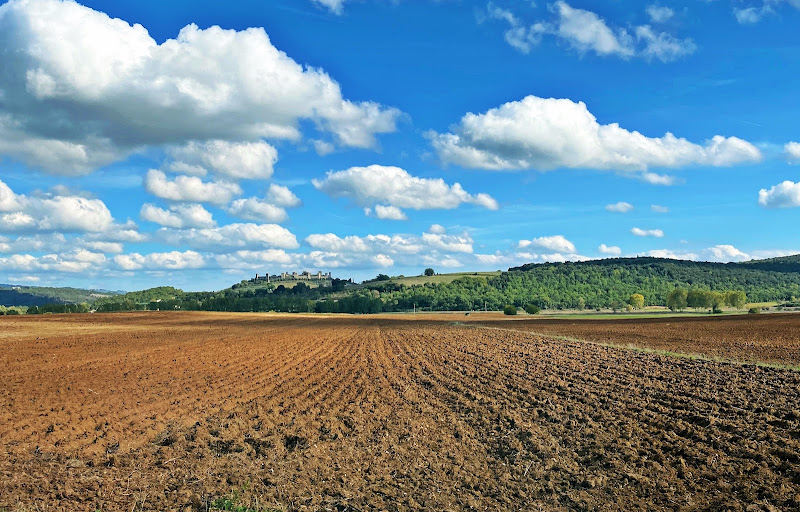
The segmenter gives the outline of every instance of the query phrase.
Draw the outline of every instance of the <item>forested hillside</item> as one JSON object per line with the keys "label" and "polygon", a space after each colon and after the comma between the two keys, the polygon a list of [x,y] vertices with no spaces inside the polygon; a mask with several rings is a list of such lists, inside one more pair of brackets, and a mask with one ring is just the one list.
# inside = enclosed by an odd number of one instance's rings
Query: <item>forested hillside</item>
{"label": "forested hillside", "polygon": [[[800,259],[796,256],[743,263],[713,263],[651,258],[622,258],[570,263],[527,264],[494,276],[466,274],[452,281],[431,275],[429,283],[421,276],[410,285],[387,276],[354,287],[344,280],[334,279],[331,287],[311,288],[302,283],[290,288],[275,284],[254,288],[239,284],[218,292],[186,292],[170,287],[162,287],[96,300],[93,307],[98,311],[123,311],[136,309],[238,311],[265,311],[370,313],[416,309],[435,310],[501,310],[506,304],[519,307],[534,306],[545,309],[619,308],[635,294],[642,295],[644,305],[666,305],[668,296],[675,288],[720,291],[744,291],[751,302],[787,301],[800,296]],[[43,307],[38,312],[55,312],[68,311],[64,307]]]}
{"label": "forested hillside", "polygon": [[71,304],[84,303],[92,303],[98,299],[106,296],[110,297],[119,293],[102,290],[90,290],[71,288],[64,288],[8,285],[4,284],[0,286],[0,305],[7,306],[26,306],[41,305],[51,303]]}

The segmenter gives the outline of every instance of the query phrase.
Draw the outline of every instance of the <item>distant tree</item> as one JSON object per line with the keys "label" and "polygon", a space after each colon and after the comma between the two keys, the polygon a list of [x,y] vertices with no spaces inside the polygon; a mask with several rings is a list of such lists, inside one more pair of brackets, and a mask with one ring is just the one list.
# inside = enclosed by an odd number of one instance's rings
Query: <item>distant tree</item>
{"label": "distant tree", "polygon": [[426,268],[424,271],[424,275],[429,277],[435,275],[435,272],[433,268]]}
{"label": "distant tree", "polygon": [[697,289],[692,289],[687,292],[687,305],[688,307],[697,309],[710,307],[710,301],[709,292],[705,290]]}
{"label": "distant tree", "polygon": [[537,314],[540,312],[540,308],[537,306],[533,304],[529,304],[524,307],[524,309],[528,314],[533,315]]}
{"label": "distant tree", "polygon": [[504,314],[509,316],[518,314],[517,313],[517,309],[515,306],[511,305],[506,305],[503,310]]}
{"label": "distant tree", "polygon": [[387,281],[391,279],[390,276],[383,274],[378,274],[374,280],[375,281]]}
{"label": "distant tree", "polygon": [[628,303],[635,309],[640,309],[644,307],[644,296],[638,293],[634,293],[629,297]]}
{"label": "distant tree", "polygon": [[586,306],[586,303],[584,298],[583,297],[579,297],[577,301],[577,309],[582,310],[584,310]]}
{"label": "distant tree", "polygon": [[709,305],[712,309],[712,313],[721,313],[721,308],[725,305],[726,301],[726,294],[716,291],[708,292],[708,301]]}
{"label": "distant tree", "polygon": [[747,297],[744,291],[728,291],[725,295],[725,304],[736,309],[742,309],[747,302]]}
{"label": "distant tree", "polygon": [[684,310],[687,306],[687,297],[688,293],[686,289],[681,288],[677,288],[670,293],[667,298],[667,307],[674,311],[677,310]]}

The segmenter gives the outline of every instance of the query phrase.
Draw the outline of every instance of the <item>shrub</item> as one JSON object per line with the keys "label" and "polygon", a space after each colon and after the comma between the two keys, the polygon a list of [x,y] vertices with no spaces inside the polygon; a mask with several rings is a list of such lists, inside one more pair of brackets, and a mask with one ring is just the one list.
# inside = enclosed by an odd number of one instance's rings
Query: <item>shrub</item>
{"label": "shrub", "polygon": [[538,306],[531,304],[524,306],[524,309],[528,314],[533,315],[537,314],[540,312],[540,308]]}
{"label": "shrub", "polygon": [[757,314],[761,313],[761,308],[755,307],[748,309],[748,314]]}
{"label": "shrub", "polygon": [[515,306],[511,305],[506,305],[503,310],[504,315],[516,315],[517,313],[517,309]]}

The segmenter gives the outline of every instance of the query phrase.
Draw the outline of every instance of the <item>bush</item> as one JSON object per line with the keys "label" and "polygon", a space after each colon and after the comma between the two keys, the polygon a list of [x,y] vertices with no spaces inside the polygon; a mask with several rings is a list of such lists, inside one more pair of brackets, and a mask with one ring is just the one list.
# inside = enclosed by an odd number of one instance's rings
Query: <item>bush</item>
{"label": "bush", "polygon": [[761,313],[761,308],[755,307],[748,309],[748,314],[757,314]]}
{"label": "bush", "polygon": [[541,309],[537,306],[532,304],[529,304],[524,307],[525,312],[531,315],[539,314],[540,310]]}
{"label": "bush", "polygon": [[517,313],[517,309],[515,306],[511,305],[506,305],[503,310],[504,314],[507,315],[516,315]]}

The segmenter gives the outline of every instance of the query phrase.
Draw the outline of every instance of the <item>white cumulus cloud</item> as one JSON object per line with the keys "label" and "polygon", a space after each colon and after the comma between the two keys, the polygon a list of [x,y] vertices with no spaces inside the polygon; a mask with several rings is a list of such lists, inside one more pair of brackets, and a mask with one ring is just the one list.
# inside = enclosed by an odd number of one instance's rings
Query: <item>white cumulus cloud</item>
{"label": "white cumulus cloud", "polygon": [[93,199],[77,195],[66,195],[46,194],[38,196],[29,196],[14,193],[4,182],[0,181],[0,233],[9,233],[41,231],[50,232],[101,232],[111,228],[114,220],[105,203],[99,199]]}
{"label": "white cumulus cloud", "polygon": [[242,193],[242,189],[237,184],[223,181],[214,181],[204,182],[200,177],[180,175],[169,181],[165,173],[151,168],[146,175],[143,183],[147,192],[157,197],[172,201],[183,201],[221,205],[229,203],[233,197]]}
{"label": "white cumulus cloud", "polygon": [[160,208],[150,203],[145,203],[140,210],[140,216],[142,220],[153,222],[165,227],[178,228],[193,228],[214,227],[216,224],[211,213],[205,209],[202,205],[196,204],[181,204],[170,206],[168,210]]}
{"label": "white cumulus cloud", "polygon": [[608,170],[629,173],[651,182],[674,181],[645,171],[653,167],[678,168],[692,166],[710,166],[721,167],[758,162],[762,157],[760,150],[747,141],[734,137],[714,136],[702,146],[668,133],[658,138],[652,138],[635,131],[629,131],[616,124],[601,125],[582,102],[576,103],[568,99],[543,98],[529,96],[520,101],[510,102],[481,114],[467,113],[450,133],[440,134],[433,132],[427,133],[442,162],[456,164],[464,167],[491,170],[535,169],[544,171],[560,168],[574,168]]}
{"label": "white cumulus cloud", "polygon": [[213,140],[204,142],[192,141],[182,146],[173,147],[168,150],[169,155],[174,159],[172,166],[174,170],[194,169],[190,174],[199,174],[198,169],[209,170],[219,175],[234,179],[270,179],[273,174],[273,167],[278,158],[277,151],[274,147],[262,141],[252,142],[229,142],[222,140]]}
{"label": "white cumulus cloud", "polygon": [[796,207],[800,206],[800,184],[787,180],[768,189],[762,189],[759,191],[758,200],[759,205],[768,208],[783,208]]}
{"label": "white cumulus cloud", "polygon": [[576,246],[562,235],[554,235],[535,238],[531,240],[520,240],[518,246],[521,248],[535,247],[559,253],[565,253],[572,254],[576,253]]}
{"label": "white cumulus cloud", "polygon": [[619,256],[622,252],[620,247],[616,246],[607,246],[606,244],[602,244],[598,247],[598,251],[602,254],[607,255]]}
{"label": "white cumulus cloud", "polygon": [[184,252],[177,251],[165,252],[161,253],[157,252],[144,255],[137,253],[118,255],[114,257],[114,261],[119,268],[125,270],[138,270],[142,269],[151,270],[173,270],[196,269],[205,267],[205,261],[202,255],[194,251],[189,250]]}
{"label": "white cumulus cloud", "polygon": [[[792,163],[796,163],[800,162],[800,143],[796,142],[790,142],[784,145],[784,151],[788,162]],[[2,193],[0,191],[0,197],[2,197]]]}
{"label": "white cumulus cloud", "polygon": [[244,250],[252,250],[268,248],[287,249],[296,249],[299,245],[295,236],[288,230],[276,224],[263,224],[235,223],[215,228],[194,228],[181,230],[162,228],[156,234],[159,240],[170,245],[179,246],[185,246],[195,249],[216,252],[225,252],[231,249]]}
{"label": "white cumulus cloud", "polygon": [[[375,135],[395,131],[399,111],[370,101],[354,102],[344,98],[339,84],[320,68],[302,65],[274,46],[264,29],[228,30],[215,26],[204,29],[190,23],[174,37],[158,44],[141,24],[133,25],[72,1],[52,0],[12,0],[0,6],[0,45],[4,50],[0,89],[4,92],[0,110],[0,152],[55,174],[85,174],[102,165],[118,160],[143,146],[182,145],[194,141],[258,141],[265,138],[301,139],[300,123],[307,120],[342,146],[366,148],[376,145]],[[258,166],[233,171],[265,174],[272,170]]]}
{"label": "white cumulus cloud", "polygon": [[368,207],[377,204],[399,208],[408,208],[417,210],[434,209],[453,209],[465,203],[474,204],[492,210],[499,209],[497,201],[487,194],[481,193],[473,195],[466,192],[458,182],[450,186],[441,179],[427,179],[413,176],[403,169],[389,166],[373,165],[366,167],[354,167],[341,171],[329,171],[323,180],[312,179],[314,187],[334,198],[346,198],[361,206]]}

